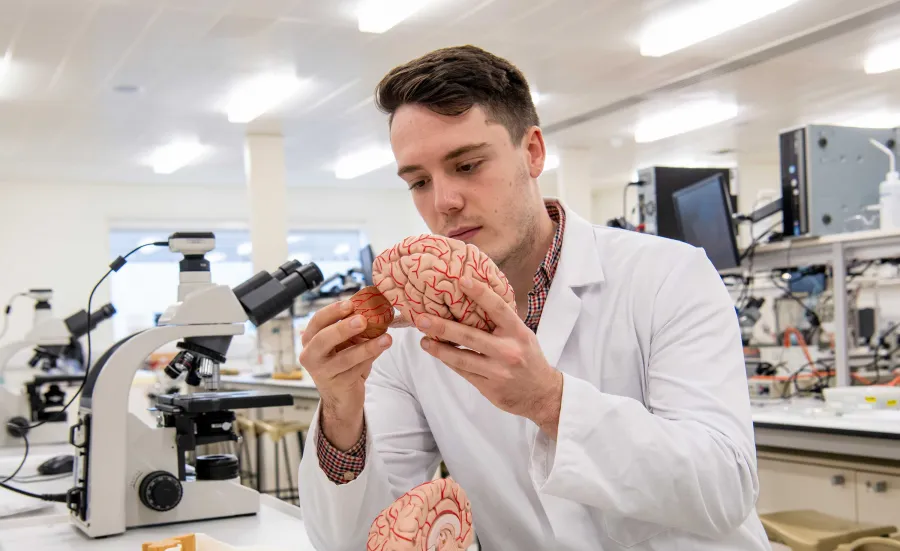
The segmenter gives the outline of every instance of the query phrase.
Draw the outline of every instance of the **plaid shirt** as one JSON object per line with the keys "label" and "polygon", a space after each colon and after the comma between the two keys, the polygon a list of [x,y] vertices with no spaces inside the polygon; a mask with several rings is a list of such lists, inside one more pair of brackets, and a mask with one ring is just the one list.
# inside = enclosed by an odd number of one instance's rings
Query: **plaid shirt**
{"label": "plaid shirt", "polygon": [[[565,226],[565,213],[560,204],[554,201],[545,201],[546,209],[555,226],[555,233],[551,246],[534,276],[534,286],[528,295],[528,306],[524,323],[533,331],[537,331],[544,305],[559,262]],[[342,484],[355,480],[365,467],[367,431],[364,427],[361,437],[346,453],[336,449],[321,433],[321,417],[317,443],[317,453],[320,465],[327,477],[336,484]]]}

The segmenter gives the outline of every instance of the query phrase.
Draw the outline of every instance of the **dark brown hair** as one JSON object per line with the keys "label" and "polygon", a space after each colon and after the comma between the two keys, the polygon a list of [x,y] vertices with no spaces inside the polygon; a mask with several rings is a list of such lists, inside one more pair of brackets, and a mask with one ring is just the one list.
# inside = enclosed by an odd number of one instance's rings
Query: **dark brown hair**
{"label": "dark brown hair", "polygon": [[452,116],[462,115],[476,105],[484,109],[489,120],[502,124],[508,131],[514,144],[518,145],[530,127],[539,125],[539,119],[534,106],[527,81],[521,71],[509,62],[475,46],[467,45],[436,50],[391,70],[376,87],[375,101],[378,108],[391,116],[390,121],[401,106],[409,104],[421,105],[438,114]]}

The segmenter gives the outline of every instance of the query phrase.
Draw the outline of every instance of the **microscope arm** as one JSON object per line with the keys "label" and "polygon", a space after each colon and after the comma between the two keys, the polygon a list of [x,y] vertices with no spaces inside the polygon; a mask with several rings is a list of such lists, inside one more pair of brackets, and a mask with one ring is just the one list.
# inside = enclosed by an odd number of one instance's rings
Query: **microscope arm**
{"label": "microscope arm", "polygon": [[32,340],[25,339],[25,340],[16,341],[8,344],[0,348],[0,384],[3,383],[6,369],[13,357],[20,351],[35,346],[36,342]]}

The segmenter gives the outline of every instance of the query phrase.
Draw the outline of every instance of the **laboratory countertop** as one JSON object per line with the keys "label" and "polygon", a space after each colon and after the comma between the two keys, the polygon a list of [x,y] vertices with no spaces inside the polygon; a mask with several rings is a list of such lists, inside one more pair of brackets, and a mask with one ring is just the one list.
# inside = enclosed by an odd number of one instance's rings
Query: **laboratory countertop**
{"label": "laboratory countertop", "polygon": [[836,411],[827,407],[823,402],[814,400],[798,400],[786,403],[782,402],[764,404],[754,403],[752,414],[754,426],[759,427],[779,428],[817,432],[838,433],[900,440],[900,410],[880,410]]}
{"label": "laboratory countertop", "polygon": [[[23,467],[15,479],[6,484],[34,493],[63,493],[72,487],[72,474],[44,476],[37,476],[37,466],[54,456],[72,453],[70,446],[62,444],[56,445],[31,446],[28,457]],[[15,514],[15,518],[19,518],[57,514],[64,514],[67,510],[65,504],[59,503],[45,502],[0,489],[0,531],[5,523],[3,519]],[[15,470],[21,461],[24,451],[23,447],[0,448],[0,480],[4,479]]]}
{"label": "laboratory countertop", "polygon": [[89,539],[69,523],[68,515],[57,515],[0,522],[0,551],[48,551],[57,549],[99,551],[140,551],[142,543],[163,540],[170,537],[193,533],[203,533],[231,546],[273,551],[313,551],[314,547],[308,537],[298,508],[267,495],[262,495],[260,512],[253,516],[152,527],[130,530],[123,534],[100,539]]}

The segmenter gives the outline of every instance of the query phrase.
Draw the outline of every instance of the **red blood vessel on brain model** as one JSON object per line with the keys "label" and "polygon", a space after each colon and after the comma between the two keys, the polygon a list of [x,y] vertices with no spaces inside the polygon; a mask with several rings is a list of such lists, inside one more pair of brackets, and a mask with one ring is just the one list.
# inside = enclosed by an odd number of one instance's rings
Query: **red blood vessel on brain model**
{"label": "red blood vessel on brain model", "polygon": [[473,543],[474,537],[470,504],[463,489],[452,479],[439,479],[419,486],[402,496],[379,515],[371,525],[367,545],[367,551],[465,551]]}

